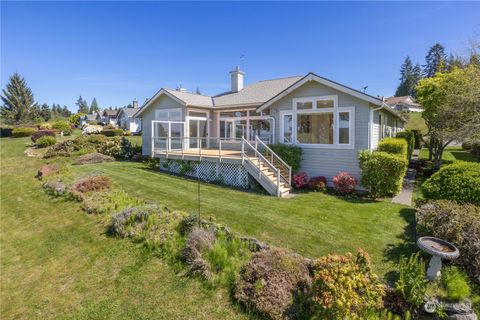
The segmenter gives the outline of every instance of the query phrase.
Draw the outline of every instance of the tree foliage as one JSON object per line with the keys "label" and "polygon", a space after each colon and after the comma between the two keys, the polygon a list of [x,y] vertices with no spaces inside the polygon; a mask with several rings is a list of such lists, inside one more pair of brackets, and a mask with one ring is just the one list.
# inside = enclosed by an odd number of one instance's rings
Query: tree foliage
{"label": "tree foliage", "polygon": [[90,109],[87,102],[81,97],[83,96],[79,96],[79,97],[77,100],[76,104],[78,107],[78,113],[82,113],[87,114],[89,113]]}
{"label": "tree foliage", "polygon": [[462,141],[466,138],[472,138],[480,136],[480,66],[475,64],[471,64],[462,69],[458,68],[454,68],[452,72],[447,73],[437,72],[433,77],[422,79],[417,87],[418,100],[424,109],[422,115],[429,130],[430,143],[435,162],[435,167],[439,169],[442,154],[445,147],[451,142],[455,140]]}
{"label": "tree foliage", "polygon": [[97,102],[96,98],[93,98],[90,108],[90,114],[92,114],[96,112],[99,112],[100,110],[100,109]]}
{"label": "tree foliage", "polygon": [[445,48],[441,44],[437,43],[431,47],[428,52],[425,58],[426,63],[424,66],[423,75],[427,78],[432,77],[438,72],[442,72],[445,70],[446,66],[447,57],[445,53]]}
{"label": "tree foliage", "polygon": [[1,90],[4,94],[0,96],[3,103],[0,109],[1,116],[7,124],[16,124],[27,123],[33,121],[39,117],[40,113],[39,107],[34,100],[34,96],[31,89],[28,86],[24,78],[17,73],[14,73],[10,78],[5,89]]}
{"label": "tree foliage", "polygon": [[414,66],[409,56],[407,56],[404,62],[401,67],[400,74],[401,74],[400,79],[400,83],[396,91],[395,96],[411,96],[415,97],[416,95],[415,88],[421,78],[421,68],[419,64],[417,64]]}

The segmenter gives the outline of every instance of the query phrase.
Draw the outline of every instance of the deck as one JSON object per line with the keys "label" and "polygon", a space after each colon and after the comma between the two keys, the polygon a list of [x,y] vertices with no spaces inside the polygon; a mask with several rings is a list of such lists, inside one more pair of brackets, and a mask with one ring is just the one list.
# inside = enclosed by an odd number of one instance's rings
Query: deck
{"label": "deck", "polygon": [[155,156],[170,159],[193,160],[206,160],[216,162],[229,162],[240,163],[242,159],[241,152],[240,150],[231,150],[209,149],[204,149],[193,148],[185,150],[179,149],[176,150],[174,149],[168,151],[164,149],[155,149]]}

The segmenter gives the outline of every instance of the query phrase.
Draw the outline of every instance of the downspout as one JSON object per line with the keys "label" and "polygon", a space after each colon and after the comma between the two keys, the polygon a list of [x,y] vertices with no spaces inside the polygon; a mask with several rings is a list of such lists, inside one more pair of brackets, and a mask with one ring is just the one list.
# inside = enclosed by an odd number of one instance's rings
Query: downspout
{"label": "downspout", "polygon": [[368,149],[371,150],[372,150],[372,144],[371,137],[372,139],[373,119],[373,115],[375,111],[378,111],[382,109],[386,106],[385,99],[386,98],[382,97],[382,104],[380,107],[373,109],[370,110],[369,119],[368,141]]}

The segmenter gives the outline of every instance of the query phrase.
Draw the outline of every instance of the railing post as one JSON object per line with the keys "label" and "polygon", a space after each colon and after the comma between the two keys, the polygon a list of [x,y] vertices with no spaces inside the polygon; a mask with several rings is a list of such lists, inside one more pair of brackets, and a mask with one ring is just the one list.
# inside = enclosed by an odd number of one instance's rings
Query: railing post
{"label": "railing post", "polygon": [[154,125],[154,121],[152,121],[151,124],[151,136],[152,140],[151,145],[151,157],[154,157],[154,150],[155,142]]}
{"label": "railing post", "polygon": [[222,141],[220,137],[219,140],[219,161],[222,162]]}
{"label": "railing post", "polygon": [[280,197],[280,171],[281,170],[277,169],[277,197]]}
{"label": "railing post", "polygon": [[241,151],[241,157],[242,165],[244,165],[244,149],[245,151],[244,144],[244,139],[242,135]]}

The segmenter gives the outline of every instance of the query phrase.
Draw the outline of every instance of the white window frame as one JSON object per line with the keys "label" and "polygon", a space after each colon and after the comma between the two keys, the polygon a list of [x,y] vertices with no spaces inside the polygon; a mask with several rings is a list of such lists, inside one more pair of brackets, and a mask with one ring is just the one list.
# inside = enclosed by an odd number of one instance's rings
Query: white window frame
{"label": "white window frame", "polygon": [[[280,117],[280,130],[279,134],[281,143],[290,144],[284,142],[284,127],[283,118],[287,115],[292,115],[292,136],[293,144],[305,148],[345,149],[353,149],[355,145],[355,106],[338,107],[338,95],[327,95],[325,96],[320,96],[296,98],[292,99],[292,110],[288,110],[280,111],[279,115]],[[333,126],[334,144],[311,144],[299,143],[297,139],[297,133],[298,129],[297,124],[298,114],[320,114],[323,113],[333,113],[334,121]],[[338,125],[339,121],[339,113],[349,113],[349,144],[339,144],[339,129]],[[325,100],[333,100],[334,104],[333,108],[317,108],[317,101],[322,101]],[[312,109],[305,109],[297,110],[297,102],[312,102]]]}
{"label": "white window frame", "polygon": [[[158,121],[171,121],[175,122],[178,121],[182,121],[182,118],[183,112],[182,108],[167,108],[163,109],[156,109],[155,112],[155,120]],[[174,112],[179,112],[180,114],[180,119],[176,120],[164,119],[159,119],[158,114],[161,112],[165,112],[169,113]]]}

